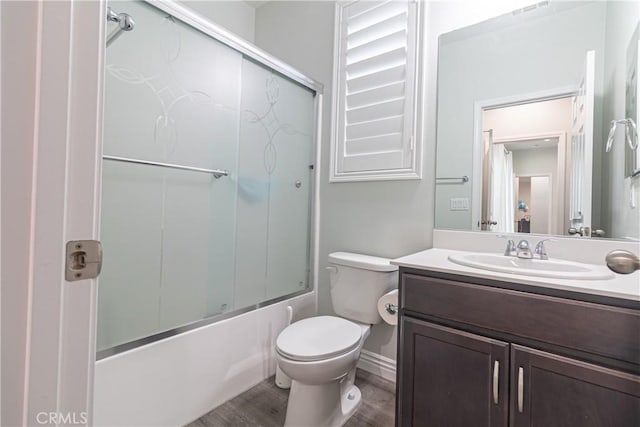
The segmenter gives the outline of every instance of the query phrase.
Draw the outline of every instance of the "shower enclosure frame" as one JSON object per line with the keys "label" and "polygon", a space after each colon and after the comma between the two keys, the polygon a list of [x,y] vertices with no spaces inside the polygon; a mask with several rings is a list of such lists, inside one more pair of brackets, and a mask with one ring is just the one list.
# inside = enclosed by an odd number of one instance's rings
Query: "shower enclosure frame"
{"label": "shower enclosure frame", "polygon": [[[147,4],[168,14],[198,31],[237,51],[254,62],[267,67],[281,75],[311,90],[314,94],[314,127],[311,151],[314,155],[313,163],[309,165],[311,170],[310,213],[308,234],[309,238],[308,246],[309,274],[307,288],[241,308],[236,309],[143,337],[95,352],[97,361],[129,350],[227,319],[307,293],[314,292],[318,275],[319,262],[317,256],[319,249],[318,235],[319,225],[319,184],[321,152],[320,148],[323,99],[323,84],[305,75],[291,66],[229,31],[215,24],[189,9],[171,0],[143,0]],[[126,34],[117,42],[126,43]]]}
{"label": "shower enclosure frame", "polygon": [[172,0],[144,0],[144,2],[178,19],[184,23],[196,29],[243,54],[314,91],[317,95],[321,95],[324,87],[323,84],[305,75],[301,72],[270,54],[229,31],[208,20],[197,13],[179,4]]}

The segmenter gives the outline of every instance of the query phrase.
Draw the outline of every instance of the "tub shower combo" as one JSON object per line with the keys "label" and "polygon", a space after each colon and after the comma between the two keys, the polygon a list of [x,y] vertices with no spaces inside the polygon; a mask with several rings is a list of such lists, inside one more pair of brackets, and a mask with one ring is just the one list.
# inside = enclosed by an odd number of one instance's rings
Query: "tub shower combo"
{"label": "tub shower combo", "polygon": [[110,2],[108,13],[102,195],[101,234],[105,256],[99,286],[98,333],[98,359],[300,294],[311,290],[310,258],[314,167],[321,85],[251,45],[172,2]]}

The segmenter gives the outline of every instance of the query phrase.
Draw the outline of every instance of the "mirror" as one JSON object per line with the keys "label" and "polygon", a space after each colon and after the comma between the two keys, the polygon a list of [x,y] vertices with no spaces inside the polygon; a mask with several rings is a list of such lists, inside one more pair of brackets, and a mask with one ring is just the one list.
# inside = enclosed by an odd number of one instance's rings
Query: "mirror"
{"label": "mirror", "polygon": [[[435,227],[441,229],[527,233],[633,239],[640,239],[639,174],[629,173],[629,165],[634,163],[640,149],[633,149],[637,116],[638,22],[640,3],[609,0],[605,2],[544,2],[442,35],[439,40],[438,69],[438,101]],[[621,123],[614,131],[611,121]],[[635,126],[626,125],[632,119]]]}
{"label": "mirror", "polygon": [[[638,125],[640,125],[640,108],[638,108],[638,102],[640,90],[638,83],[638,72],[640,69],[640,22],[636,27],[627,51],[627,69],[625,91],[625,99],[626,103],[625,108],[625,138],[627,143],[625,149],[625,170],[626,176],[634,177],[640,174],[640,149],[637,148],[638,142]],[[611,135],[607,141],[608,145],[611,139]]]}

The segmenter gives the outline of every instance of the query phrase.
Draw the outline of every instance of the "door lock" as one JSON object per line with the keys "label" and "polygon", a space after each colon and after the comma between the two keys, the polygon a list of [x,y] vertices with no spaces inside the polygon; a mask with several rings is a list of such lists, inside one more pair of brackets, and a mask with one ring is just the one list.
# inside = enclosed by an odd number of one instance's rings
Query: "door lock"
{"label": "door lock", "polygon": [[100,241],[88,240],[81,240],[77,241],[69,241],[66,245],[66,254],[65,281],[75,281],[96,278],[100,273],[102,265],[102,249]]}
{"label": "door lock", "polygon": [[571,235],[579,234],[580,236],[587,237],[602,237],[606,234],[604,230],[598,229],[592,229],[589,227],[584,227],[576,228],[572,227],[568,229],[568,234]]}

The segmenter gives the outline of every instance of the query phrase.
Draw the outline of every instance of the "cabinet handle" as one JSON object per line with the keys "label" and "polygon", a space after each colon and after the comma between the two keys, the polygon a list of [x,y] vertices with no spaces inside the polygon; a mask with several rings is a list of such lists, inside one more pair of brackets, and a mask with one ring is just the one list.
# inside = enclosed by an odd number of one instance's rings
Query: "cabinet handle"
{"label": "cabinet handle", "polygon": [[523,412],[523,396],[524,392],[523,375],[523,368],[519,366],[518,375],[517,396],[518,411],[521,413]]}
{"label": "cabinet handle", "polygon": [[499,380],[499,362],[497,359],[495,362],[494,360],[493,381],[493,398],[494,404],[498,404],[499,396],[498,392]]}

